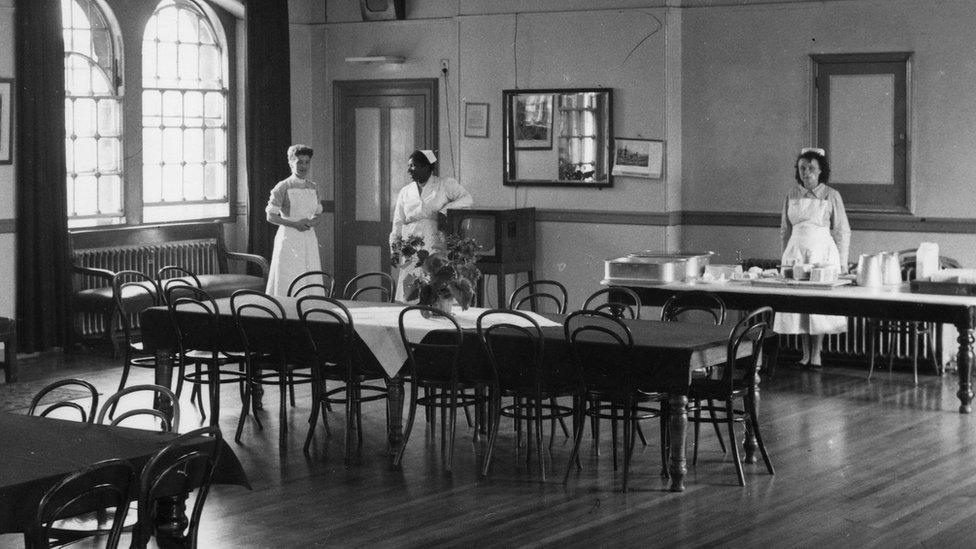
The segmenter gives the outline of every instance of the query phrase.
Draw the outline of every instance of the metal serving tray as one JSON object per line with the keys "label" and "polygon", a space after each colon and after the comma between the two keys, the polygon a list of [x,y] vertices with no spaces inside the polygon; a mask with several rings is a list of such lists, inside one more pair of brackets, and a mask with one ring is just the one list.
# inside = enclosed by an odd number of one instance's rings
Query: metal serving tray
{"label": "metal serving tray", "polygon": [[663,257],[639,257],[635,255],[628,256],[605,261],[605,278],[610,280],[633,281],[642,281],[666,283],[685,279],[687,260],[683,259]]}

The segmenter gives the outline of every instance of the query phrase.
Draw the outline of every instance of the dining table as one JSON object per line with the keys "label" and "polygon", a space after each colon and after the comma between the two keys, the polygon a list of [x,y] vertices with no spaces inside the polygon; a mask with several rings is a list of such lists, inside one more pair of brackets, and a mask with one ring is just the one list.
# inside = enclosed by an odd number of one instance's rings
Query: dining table
{"label": "dining table", "polygon": [[[0,500],[0,533],[23,533],[28,529],[36,514],[38,505],[45,492],[66,475],[103,460],[116,458],[127,460],[138,472],[154,454],[176,438],[178,434],[116,426],[104,425],[4,412],[0,412]],[[160,501],[156,521],[157,536],[178,541],[186,525],[185,496]],[[221,439],[217,463],[214,468],[212,483],[238,485],[250,488],[249,480],[233,450]],[[186,445],[191,447],[198,443],[191,439]],[[198,444],[206,444],[208,439],[201,438]]]}
{"label": "dining table", "polygon": [[971,375],[975,359],[973,345],[976,328],[976,296],[915,292],[910,283],[872,287],[850,284],[834,286],[804,284],[785,280],[780,284],[767,281],[735,280],[719,282],[685,281],[658,283],[651,281],[604,279],[602,284],[628,287],[636,291],[644,305],[661,305],[677,293],[703,290],[719,295],[730,309],[748,310],[763,306],[770,306],[777,312],[841,315],[895,320],[946,323],[954,325],[958,332],[958,352],[957,359],[959,412],[965,414],[972,413],[973,392]]}
{"label": "dining table", "polygon": [[[688,396],[693,370],[725,362],[730,327],[696,323],[628,320],[624,320],[633,335],[634,343],[631,359],[649,374],[642,377],[655,380],[653,388],[667,394],[671,411],[669,425],[671,440],[668,468],[671,491],[683,491],[686,468],[685,450]],[[356,335],[354,354],[361,360],[373,361],[386,372],[387,397],[388,449],[393,454],[403,439],[404,380],[401,372],[407,360],[407,353],[402,343],[397,320],[404,304],[341,301],[350,310]],[[171,314],[202,316],[200,311],[170,311],[166,306],[146,308],[141,314],[141,326],[144,349],[156,357],[155,383],[168,387],[172,385],[175,352],[180,345]],[[297,298],[277,297],[285,313],[285,319],[278,321],[267,319],[269,328],[264,333],[281,335],[285,340],[283,348],[298,355],[307,354],[307,335],[298,312]],[[476,318],[487,309],[471,307],[465,310],[455,306],[453,315],[464,332],[460,361],[468,368],[489,371],[488,358],[476,333]],[[566,362],[574,359],[562,325],[566,315],[528,313],[540,326],[544,338],[545,360],[549,362]],[[217,307],[216,323],[199,323],[219,332],[213,339],[223,352],[241,352],[243,347],[234,319],[229,298],[214,300]],[[406,329],[425,342],[437,342],[439,338],[448,339],[454,326],[444,319],[422,319],[417,315]],[[747,461],[755,462],[757,447],[754,434],[747,428],[744,446]],[[281,322],[277,330],[271,328],[270,322]],[[333,320],[311,320],[336,325]]]}

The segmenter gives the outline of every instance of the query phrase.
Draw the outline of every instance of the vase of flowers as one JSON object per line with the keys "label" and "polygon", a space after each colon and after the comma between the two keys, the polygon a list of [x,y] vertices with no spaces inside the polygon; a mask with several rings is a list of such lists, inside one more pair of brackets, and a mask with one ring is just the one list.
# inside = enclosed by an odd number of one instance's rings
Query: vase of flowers
{"label": "vase of flowers", "polygon": [[408,300],[417,299],[419,304],[434,307],[449,313],[455,303],[465,310],[474,303],[476,284],[482,274],[475,264],[478,260],[480,247],[474,239],[450,235],[442,239],[445,243],[444,250],[431,253],[424,249],[421,237],[419,243],[406,240],[403,245],[391,247],[391,258],[397,254],[397,266],[412,265],[421,267],[418,273],[407,275],[404,280],[404,294]]}

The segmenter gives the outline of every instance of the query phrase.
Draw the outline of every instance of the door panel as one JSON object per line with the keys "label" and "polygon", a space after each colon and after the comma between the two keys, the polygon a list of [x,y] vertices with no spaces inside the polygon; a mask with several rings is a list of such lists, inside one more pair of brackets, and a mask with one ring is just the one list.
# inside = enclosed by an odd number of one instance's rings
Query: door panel
{"label": "door panel", "polygon": [[336,145],[336,278],[343,284],[358,273],[370,271],[392,272],[389,262],[388,239],[392,224],[392,211],[398,191],[408,182],[406,168],[408,155],[415,149],[436,148],[436,81],[392,81],[336,82]]}

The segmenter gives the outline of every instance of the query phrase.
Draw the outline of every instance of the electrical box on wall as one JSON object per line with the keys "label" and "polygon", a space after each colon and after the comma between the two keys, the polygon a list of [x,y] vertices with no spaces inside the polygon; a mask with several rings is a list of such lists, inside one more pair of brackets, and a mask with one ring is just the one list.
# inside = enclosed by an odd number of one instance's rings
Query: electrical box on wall
{"label": "electrical box on wall", "polygon": [[383,20],[401,20],[405,19],[405,0],[359,0],[363,19],[364,21]]}

